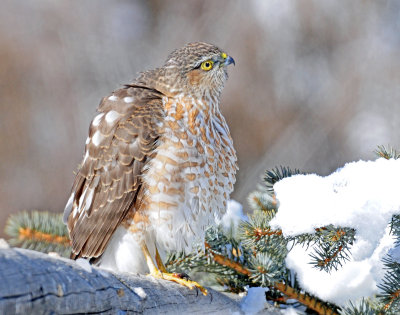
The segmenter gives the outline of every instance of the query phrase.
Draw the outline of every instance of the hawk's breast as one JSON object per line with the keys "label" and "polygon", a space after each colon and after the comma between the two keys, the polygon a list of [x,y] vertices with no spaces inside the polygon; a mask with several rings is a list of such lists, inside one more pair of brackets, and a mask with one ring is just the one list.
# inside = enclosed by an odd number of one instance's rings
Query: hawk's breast
{"label": "hawk's breast", "polygon": [[144,179],[146,189],[145,198],[138,212],[137,218],[147,217],[145,221],[135,220],[136,226],[142,224],[148,229],[154,229],[157,243],[169,250],[174,249],[190,250],[194,240],[204,240],[205,227],[214,223],[216,218],[225,212],[227,199],[232,191],[237,167],[236,162],[236,156],[229,130],[224,119],[219,110],[218,105],[203,101],[197,101],[192,98],[178,96],[174,98],[165,98],[164,102],[166,114],[163,133],[153,159],[149,164]]}

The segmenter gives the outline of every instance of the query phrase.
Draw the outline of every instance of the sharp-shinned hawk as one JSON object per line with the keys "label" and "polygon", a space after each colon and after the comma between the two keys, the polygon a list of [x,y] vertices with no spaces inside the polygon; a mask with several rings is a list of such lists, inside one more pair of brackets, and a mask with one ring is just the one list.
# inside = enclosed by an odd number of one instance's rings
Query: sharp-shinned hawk
{"label": "sharp-shinned hawk", "polygon": [[196,286],[206,293],[197,283],[167,274],[159,256],[170,250],[190,250],[195,241],[204,241],[205,228],[224,212],[228,198],[233,189],[237,167],[237,159],[228,127],[219,107],[220,95],[227,77],[227,66],[235,61],[214,45],[197,42],[189,44],[171,53],[163,66],[143,73],[131,83],[115,91],[100,102],[97,115],[91,123],[83,160],[76,175],[71,194],[64,212],[64,220],[68,226],[72,243],[72,258],[88,258],[106,268],[128,272],[149,272],[154,276],[172,280],[192,288]]}

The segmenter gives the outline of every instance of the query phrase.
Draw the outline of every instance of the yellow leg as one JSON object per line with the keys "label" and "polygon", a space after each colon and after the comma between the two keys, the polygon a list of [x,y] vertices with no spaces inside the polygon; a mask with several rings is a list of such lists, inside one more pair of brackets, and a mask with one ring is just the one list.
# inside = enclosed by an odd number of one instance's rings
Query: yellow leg
{"label": "yellow leg", "polygon": [[156,250],[156,260],[158,267],[158,269],[153,260],[145,243],[142,243],[142,250],[146,260],[148,266],[150,271],[150,275],[154,277],[154,278],[163,279],[176,282],[191,289],[196,288],[200,290],[204,295],[207,295],[207,289],[206,289],[196,282],[188,279],[183,279],[179,274],[171,273],[167,273],[165,267],[162,262],[157,249]]}
{"label": "yellow leg", "polygon": [[159,253],[157,247],[155,247],[156,253],[156,257],[155,257],[157,265],[159,269],[162,273],[167,273],[167,271],[165,265],[163,263]]}
{"label": "yellow leg", "polygon": [[146,262],[150,271],[150,274],[154,274],[160,272],[157,268],[152,259],[148,249],[145,243],[143,243],[141,247],[141,248],[146,260]]}

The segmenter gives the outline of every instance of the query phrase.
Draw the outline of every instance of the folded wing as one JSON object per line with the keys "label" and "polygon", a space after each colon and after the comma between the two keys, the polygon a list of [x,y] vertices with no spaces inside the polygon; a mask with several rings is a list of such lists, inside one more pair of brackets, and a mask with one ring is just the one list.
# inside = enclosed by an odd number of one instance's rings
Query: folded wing
{"label": "folded wing", "polygon": [[64,212],[64,220],[67,224],[72,242],[72,251],[71,258],[85,257],[94,258],[101,256],[113,233],[129,211],[136,211],[140,200],[142,185],[142,174],[145,166],[150,160],[160,134],[160,126],[163,120],[162,99],[163,94],[153,89],[135,85],[131,85],[116,91],[110,96],[103,99],[98,110],[99,114],[92,121],[86,143],[84,158],[76,175],[71,195]]}

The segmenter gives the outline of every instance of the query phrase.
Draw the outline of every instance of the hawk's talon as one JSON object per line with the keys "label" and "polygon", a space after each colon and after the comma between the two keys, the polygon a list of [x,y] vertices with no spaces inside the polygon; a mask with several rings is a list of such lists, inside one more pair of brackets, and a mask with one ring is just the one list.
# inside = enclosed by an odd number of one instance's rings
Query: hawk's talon
{"label": "hawk's talon", "polygon": [[191,280],[190,276],[188,274],[184,273],[174,273],[172,274],[178,278],[186,280]]}
{"label": "hawk's talon", "polygon": [[[156,247],[156,262],[158,266],[154,263],[152,259],[149,251],[146,244],[144,242],[142,245],[142,250],[146,260],[148,266],[150,271],[150,275],[158,279],[162,279],[172,281],[187,287],[192,290],[194,288],[201,291],[206,297],[208,291],[198,283],[194,281],[190,280],[190,278],[185,274],[174,273],[170,273],[166,272],[166,269],[163,263]],[[186,276],[189,279],[185,279]]]}
{"label": "hawk's talon", "polygon": [[186,274],[172,273],[164,273],[158,270],[156,270],[148,274],[151,276],[158,279],[162,279],[175,282],[188,288],[191,290],[195,288],[197,292],[197,296],[198,294],[198,290],[199,290],[206,296],[208,293],[207,289],[202,286],[198,283],[189,279],[182,278],[182,274],[188,276]]}

